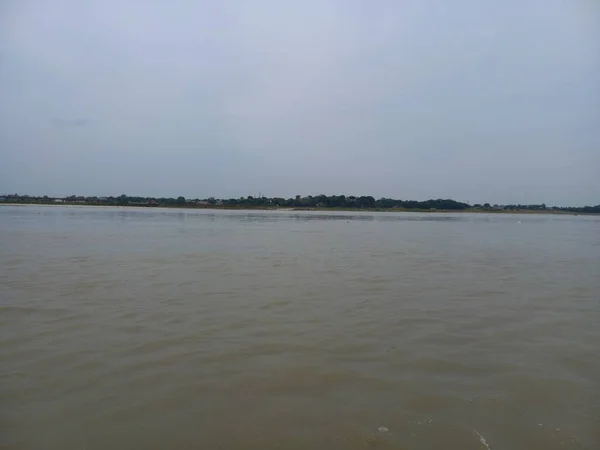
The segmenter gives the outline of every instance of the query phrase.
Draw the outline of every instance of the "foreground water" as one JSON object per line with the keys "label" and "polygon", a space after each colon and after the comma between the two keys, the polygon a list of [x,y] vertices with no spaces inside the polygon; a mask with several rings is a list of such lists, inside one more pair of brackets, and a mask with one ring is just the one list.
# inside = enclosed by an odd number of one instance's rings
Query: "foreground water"
{"label": "foreground water", "polygon": [[351,449],[600,449],[600,217],[513,215],[247,212],[69,207],[5,207],[0,207],[0,447],[8,449]]}

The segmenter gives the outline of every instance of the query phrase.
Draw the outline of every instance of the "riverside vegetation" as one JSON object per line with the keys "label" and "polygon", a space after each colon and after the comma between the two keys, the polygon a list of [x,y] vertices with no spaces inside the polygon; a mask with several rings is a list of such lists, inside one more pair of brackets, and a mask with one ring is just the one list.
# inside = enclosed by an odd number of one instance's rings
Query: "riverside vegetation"
{"label": "riverside vegetation", "polygon": [[287,208],[304,209],[363,210],[431,211],[464,212],[514,212],[600,214],[600,205],[579,207],[561,206],[548,206],[544,204],[526,204],[492,205],[488,203],[480,204],[471,204],[450,199],[433,199],[422,201],[382,198],[376,199],[371,196],[322,195],[312,196],[304,196],[298,195],[294,198],[251,196],[236,198],[222,199],[211,197],[203,199],[191,199],[183,197],[146,197],[122,195],[115,197],[79,196],[75,195],[59,198],[47,196],[34,196],[13,194],[0,196],[0,203],[19,204],[60,204],[110,206],[168,207],[204,208],[267,209]]}

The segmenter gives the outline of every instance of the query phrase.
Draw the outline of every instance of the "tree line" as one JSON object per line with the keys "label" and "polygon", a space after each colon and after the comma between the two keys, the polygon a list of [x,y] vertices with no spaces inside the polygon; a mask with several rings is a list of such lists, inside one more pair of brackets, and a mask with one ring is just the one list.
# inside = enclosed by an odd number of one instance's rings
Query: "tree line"
{"label": "tree line", "polygon": [[488,203],[474,205],[449,199],[433,199],[422,201],[382,198],[376,199],[371,196],[322,195],[311,196],[304,196],[298,195],[293,198],[254,196],[236,198],[222,199],[211,197],[203,199],[196,198],[192,199],[181,196],[177,197],[147,197],[122,195],[115,197],[81,196],[75,195],[59,198],[45,196],[33,196],[13,194],[0,196],[0,202],[9,203],[54,204],[59,203],[74,204],[126,206],[165,207],[184,207],[265,208],[310,208],[391,210],[424,210],[457,211],[475,210],[495,212],[500,211],[553,211],[575,213],[600,213],[600,205],[579,207],[561,207],[555,206],[549,207],[544,204],[538,204],[492,205]]}

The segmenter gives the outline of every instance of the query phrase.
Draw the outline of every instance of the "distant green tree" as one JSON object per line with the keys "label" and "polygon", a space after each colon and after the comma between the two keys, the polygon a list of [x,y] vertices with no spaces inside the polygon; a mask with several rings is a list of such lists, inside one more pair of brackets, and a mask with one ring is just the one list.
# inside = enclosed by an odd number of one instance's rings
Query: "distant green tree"
{"label": "distant green tree", "polygon": [[176,201],[177,204],[180,205],[185,205],[186,201],[185,197],[181,196],[179,196]]}
{"label": "distant green tree", "polygon": [[357,206],[358,206],[362,208],[373,208],[375,205],[375,199],[371,196],[362,196],[357,199]]}

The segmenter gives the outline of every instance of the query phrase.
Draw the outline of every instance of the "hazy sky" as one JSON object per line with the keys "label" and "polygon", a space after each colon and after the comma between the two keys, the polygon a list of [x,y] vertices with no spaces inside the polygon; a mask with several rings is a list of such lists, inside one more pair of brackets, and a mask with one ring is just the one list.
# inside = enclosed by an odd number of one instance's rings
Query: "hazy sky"
{"label": "hazy sky", "polygon": [[0,193],[108,195],[160,195],[192,197],[258,195],[335,194],[384,196],[407,199],[446,198],[475,202],[573,204],[600,204],[600,3],[596,0],[453,1],[393,0],[210,0],[155,1],[151,0],[0,0]]}

